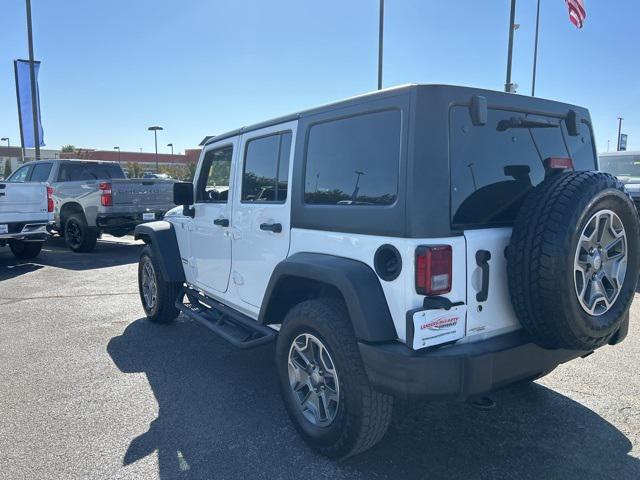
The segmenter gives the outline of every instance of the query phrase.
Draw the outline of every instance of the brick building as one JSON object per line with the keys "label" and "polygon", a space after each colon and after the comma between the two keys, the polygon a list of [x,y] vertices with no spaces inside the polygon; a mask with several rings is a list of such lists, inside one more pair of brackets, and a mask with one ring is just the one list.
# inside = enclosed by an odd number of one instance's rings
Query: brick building
{"label": "brick building", "polygon": [[[73,152],[66,152],[60,153],[60,158],[67,158],[95,160],[120,162],[124,167],[130,163],[140,164],[144,171],[155,171],[156,167],[156,157],[155,153],[143,152],[132,152],[112,150],[77,149]],[[173,154],[158,153],[158,164],[160,168],[165,167],[186,166],[192,163],[196,163],[200,153],[200,149],[186,149],[184,154]]]}

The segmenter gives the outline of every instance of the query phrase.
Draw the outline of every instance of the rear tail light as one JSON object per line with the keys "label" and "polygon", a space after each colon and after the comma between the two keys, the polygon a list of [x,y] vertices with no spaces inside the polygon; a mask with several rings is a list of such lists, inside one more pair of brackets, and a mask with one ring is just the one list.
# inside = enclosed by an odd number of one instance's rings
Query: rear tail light
{"label": "rear tail light", "polygon": [[54,212],[53,188],[48,186],[47,187],[47,212],[50,213]]}
{"label": "rear tail light", "polygon": [[416,290],[418,294],[425,295],[438,295],[447,293],[451,291],[452,279],[452,248],[448,245],[440,245],[436,246],[421,246],[416,249],[416,263],[415,267],[416,277]]}
{"label": "rear tail light", "polygon": [[113,205],[112,188],[111,183],[107,182],[102,182],[98,185],[101,192],[101,205],[107,207]]}
{"label": "rear tail light", "polygon": [[567,157],[549,157],[544,160],[544,164],[545,170],[574,170],[574,167],[572,159]]}

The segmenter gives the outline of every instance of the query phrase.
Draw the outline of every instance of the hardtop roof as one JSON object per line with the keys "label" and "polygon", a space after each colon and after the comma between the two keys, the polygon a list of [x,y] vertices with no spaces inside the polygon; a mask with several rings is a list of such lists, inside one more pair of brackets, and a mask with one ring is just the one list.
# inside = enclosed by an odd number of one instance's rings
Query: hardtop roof
{"label": "hardtop roof", "polygon": [[486,96],[490,107],[498,100],[500,105],[513,105],[521,108],[525,105],[530,106],[532,112],[547,113],[573,109],[587,113],[586,108],[562,102],[524,95],[472,87],[441,84],[404,84],[351,97],[300,111],[242,127],[208,138],[202,148],[222,140],[248,132],[275,125],[296,120],[308,116],[370,101],[381,98],[397,96],[414,91],[424,93],[451,95],[455,94],[458,97],[465,94],[469,99],[473,95],[481,95]]}

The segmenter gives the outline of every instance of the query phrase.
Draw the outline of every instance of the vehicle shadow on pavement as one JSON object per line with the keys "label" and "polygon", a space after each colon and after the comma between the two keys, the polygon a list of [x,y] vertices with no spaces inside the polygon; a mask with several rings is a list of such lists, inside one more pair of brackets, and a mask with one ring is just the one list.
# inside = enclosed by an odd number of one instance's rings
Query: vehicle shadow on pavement
{"label": "vehicle shadow on pavement", "polygon": [[398,404],[389,432],[380,444],[364,454],[339,462],[320,457],[305,446],[291,425],[282,406],[275,378],[272,345],[249,351],[236,350],[198,324],[181,318],[173,325],[155,325],[142,318],[130,324],[121,335],[111,339],[106,350],[123,373],[145,373],[159,405],[158,416],[144,433],[133,439],[123,457],[123,465],[129,465],[157,451],[160,478],[392,478],[396,479],[439,478],[558,478],[569,479],[600,478],[640,478],[640,461],[629,455],[631,443],[622,432],[591,410],[565,396],[538,384],[526,384],[505,389],[494,394],[497,405],[493,410],[479,410],[466,403],[438,403],[416,402]]}
{"label": "vehicle shadow on pavement", "polygon": [[125,241],[107,241],[99,240],[95,250],[88,253],[76,253],[69,250],[66,246],[63,239],[59,237],[53,237],[47,241],[38,257],[31,260],[21,260],[14,257],[8,247],[0,247],[0,281],[22,275],[47,266],[71,270],[80,271],[131,264],[138,262],[142,245]]}

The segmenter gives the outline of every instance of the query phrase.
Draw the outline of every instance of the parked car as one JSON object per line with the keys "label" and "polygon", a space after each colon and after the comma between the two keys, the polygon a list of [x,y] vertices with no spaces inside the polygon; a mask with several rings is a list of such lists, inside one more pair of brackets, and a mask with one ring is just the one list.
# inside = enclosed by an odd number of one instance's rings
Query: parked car
{"label": "parked car", "polygon": [[147,242],[139,262],[139,291],[149,321],[169,324],[182,312],[240,348],[250,348],[276,340],[275,364],[284,403],[295,428],[307,443],[329,457],[344,457],[368,449],[382,438],[390,420],[395,397],[468,400],[509,384],[543,377],[562,363],[589,355],[602,346],[619,344],[626,336],[639,268],[639,222],[633,205],[617,178],[598,170],[591,120],[587,109],[543,99],[463,87],[414,85],[381,91],[216,136],[204,145],[194,182],[174,185],[174,203],[179,204],[160,221],[137,226],[134,236]]}
{"label": "parked car", "polygon": [[45,160],[28,163],[16,170],[7,181],[13,183],[48,182],[53,189],[53,197],[55,205],[54,229],[64,237],[69,248],[77,252],[88,252],[94,249],[97,239],[103,232],[119,237],[132,233],[137,224],[162,218],[165,212],[173,207],[172,198],[172,190],[174,181],[153,179],[127,179],[120,165],[109,161],[64,160]]}
{"label": "parked car", "polygon": [[601,153],[599,159],[599,164],[600,170],[616,176],[625,185],[625,190],[630,194],[638,210],[640,211],[640,151],[627,151],[623,152]]}
{"label": "parked car", "polygon": [[144,172],[142,178],[149,179],[171,179],[171,178],[168,174],[162,173]]}
{"label": "parked car", "polygon": [[15,184],[1,182],[0,187],[0,248],[8,245],[14,256],[21,259],[30,259],[36,257],[40,252],[44,243],[48,236],[47,228],[53,219],[53,208],[52,189],[42,182],[26,184]]}

